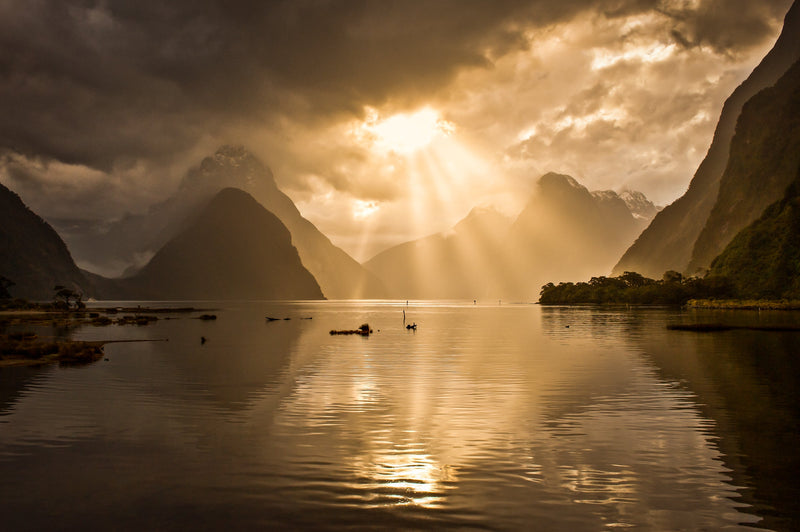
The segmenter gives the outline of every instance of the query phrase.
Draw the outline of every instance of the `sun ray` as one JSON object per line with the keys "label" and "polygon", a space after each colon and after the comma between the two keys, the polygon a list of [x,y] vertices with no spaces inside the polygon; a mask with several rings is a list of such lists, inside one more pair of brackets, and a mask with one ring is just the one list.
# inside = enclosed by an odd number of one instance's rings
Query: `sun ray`
{"label": "sun ray", "polygon": [[[394,209],[404,205],[405,209],[395,221],[412,240],[418,239],[408,251],[409,263],[396,265],[402,286],[389,287],[397,297],[414,298],[424,294],[428,297],[457,297],[471,298],[484,297],[492,291],[499,292],[498,284],[489,272],[498,270],[495,263],[505,260],[499,251],[485,256],[491,240],[499,240],[500,236],[490,234],[489,229],[472,225],[472,235],[460,234],[455,237],[449,230],[478,204],[487,204],[485,195],[494,187],[493,179],[500,177],[489,171],[487,163],[458,138],[455,124],[446,121],[430,106],[417,111],[383,118],[377,110],[368,110],[366,119],[354,131],[375,156],[400,169],[395,175],[403,184],[403,195],[394,205]],[[361,227],[361,241],[364,246],[375,230],[371,217],[378,205],[366,199],[355,201],[353,215]],[[456,273],[451,277],[438,277],[433,273],[440,270],[443,264],[450,264]],[[468,285],[468,290],[458,290],[459,285]]]}

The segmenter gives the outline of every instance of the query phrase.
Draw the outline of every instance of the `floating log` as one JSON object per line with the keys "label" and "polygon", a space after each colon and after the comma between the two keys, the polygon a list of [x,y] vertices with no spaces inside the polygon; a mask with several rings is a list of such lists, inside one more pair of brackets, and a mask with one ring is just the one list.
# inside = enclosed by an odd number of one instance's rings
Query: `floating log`
{"label": "floating log", "polygon": [[369,336],[373,331],[367,323],[361,325],[358,329],[350,330],[331,330],[329,335],[354,335]]}

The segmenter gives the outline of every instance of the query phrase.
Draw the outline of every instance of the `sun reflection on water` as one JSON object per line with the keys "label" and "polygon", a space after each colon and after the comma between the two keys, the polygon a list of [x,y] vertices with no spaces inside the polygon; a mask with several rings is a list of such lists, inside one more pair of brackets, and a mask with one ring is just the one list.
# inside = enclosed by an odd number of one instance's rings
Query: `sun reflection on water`
{"label": "sun reflection on water", "polygon": [[456,475],[453,469],[436,461],[432,456],[423,452],[410,452],[404,449],[391,448],[379,451],[370,457],[360,457],[355,460],[354,467],[365,481],[361,488],[366,490],[372,503],[376,506],[413,505],[423,508],[442,508],[446,491],[453,488],[456,481]]}

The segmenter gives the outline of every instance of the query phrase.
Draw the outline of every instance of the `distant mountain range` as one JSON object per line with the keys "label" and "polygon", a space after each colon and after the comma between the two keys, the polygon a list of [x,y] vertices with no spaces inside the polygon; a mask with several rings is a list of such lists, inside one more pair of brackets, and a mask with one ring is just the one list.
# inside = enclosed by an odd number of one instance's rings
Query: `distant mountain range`
{"label": "distant mountain range", "polygon": [[84,294],[89,287],[89,283],[75,264],[66,246],[54,229],[46,222],[30,210],[15,193],[0,184],[0,275],[14,283],[7,289],[11,296],[33,300],[52,300],[55,293],[54,286],[61,285]]}
{"label": "distant mountain range", "polygon": [[[737,121],[745,103],[760,91],[775,84],[800,57],[800,5],[795,1],[785,18],[782,33],[773,48],[751,74],[733,93],[725,103],[710,147],[684,195],[661,211],[621,258],[612,271],[616,276],[626,271],[635,271],[650,277],[660,277],[667,269],[693,274],[709,265],[710,261],[736,233],[734,226],[722,232],[718,232],[718,223],[722,221],[730,207],[726,202],[732,199],[720,193],[720,185],[727,168]],[[756,195],[761,208],[777,200],[782,192],[773,187],[768,190],[759,190]],[[748,223],[759,215],[760,211],[748,217]],[[701,234],[709,221],[709,229],[700,240]],[[758,205],[753,205],[754,210],[758,210]],[[712,210],[716,211],[712,218]]]}
{"label": "distant mountain range", "polygon": [[489,209],[475,209],[449,232],[437,234],[390,248],[364,263],[365,267],[376,274],[390,289],[391,296],[397,298],[468,299],[503,297],[534,299],[545,282],[554,279],[566,280],[609,270],[622,252],[645,226],[657,209],[642,193],[628,191],[621,196],[612,191],[590,192],[570,176],[549,173],[539,178],[535,192],[522,212],[513,221]]}
{"label": "distant mountain range", "polygon": [[231,187],[219,192],[184,224],[180,232],[164,244],[148,263],[134,275],[123,279],[109,280],[94,278],[95,283],[104,298],[121,299],[157,299],[176,300],[197,299],[220,300],[240,299],[249,300],[272,299],[323,299],[322,291],[311,273],[303,266],[297,251],[292,245],[290,233],[277,217],[262,206],[246,192]]}
{"label": "distant mountain range", "polygon": [[289,230],[304,266],[312,273],[319,283],[325,296],[329,298],[382,298],[387,293],[381,282],[341,249],[337,247],[309,221],[303,218],[290,198],[278,189],[271,170],[241,146],[222,146],[213,156],[203,159],[199,166],[189,170],[175,194],[163,202],[151,206],[146,214],[127,216],[105,228],[68,227],[67,223],[63,224],[65,237],[79,262],[102,273],[120,272],[125,268],[125,276],[131,276],[163,245],[182,230],[186,221],[215,194],[227,187],[239,188],[249,193],[265,208],[277,216]]}

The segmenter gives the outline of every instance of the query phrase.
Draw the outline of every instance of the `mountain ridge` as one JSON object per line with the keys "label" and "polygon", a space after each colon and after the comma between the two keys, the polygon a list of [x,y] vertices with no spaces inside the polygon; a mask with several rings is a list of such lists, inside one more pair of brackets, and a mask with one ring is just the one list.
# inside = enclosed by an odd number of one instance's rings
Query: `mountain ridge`
{"label": "mountain ridge", "polygon": [[28,208],[17,194],[0,183],[0,274],[14,283],[8,290],[11,296],[35,300],[51,300],[54,295],[54,286],[61,285],[85,295],[90,292],[91,285],[77,267],[66,245],[55,230],[43,219]]}
{"label": "mountain ridge", "polygon": [[660,277],[666,270],[687,271],[695,244],[716,202],[719,189],[719,184],[730,154],[730,143],[734,135],[736,122],[746,101],[763,89],[774,84],[800,56],[800,41],[796,37],[800,31],[800,4],[795,0],[785,17],[783,29],[774,46],[743,83],[738,86],[724,104],[708,152],[695,173],[686,192],[679,198],[659,212],[649,225],[621,257],[613,269],[613,274],[618,275],[625,271],[635,271],[649,277]]}
{"label": "mountain ridge", "polygon": [[758,218],[769,205],[783,197],[787,186],[793,181],[800,158],[800,59],[773,86],[762,90],[745,103],[737,124],[736,132],[732,140],[729,160],[720,182],[720,187],[717,200],[694,246],[691,260],[688,266],[689,271],[701,271],[709,266],[714,258],[718,256],[739,231]]}

